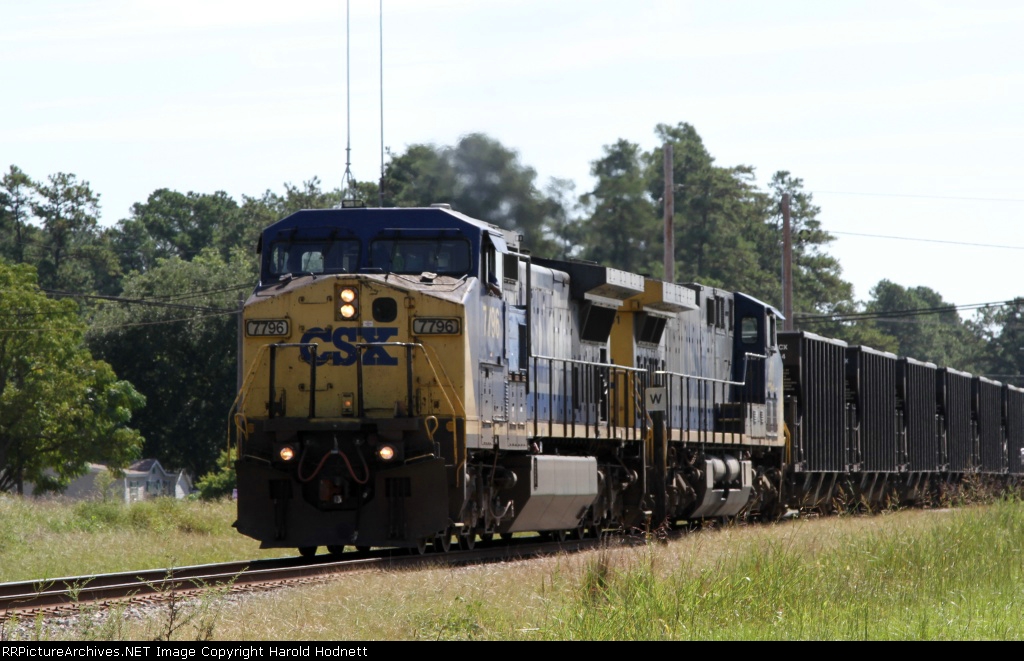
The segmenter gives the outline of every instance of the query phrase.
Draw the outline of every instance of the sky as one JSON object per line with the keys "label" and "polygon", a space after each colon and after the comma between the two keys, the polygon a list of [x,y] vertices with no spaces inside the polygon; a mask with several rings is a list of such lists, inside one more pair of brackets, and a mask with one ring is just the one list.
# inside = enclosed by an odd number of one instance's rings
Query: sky
{"label": "sky", "polygon": [[73,173],[100,194],[103,225],[113,225],[157,189],[256,196],[318,177],[325,190],[340,187],[347,165],[358,181],[379,178],[383,147],[400,154],[411,144],[453,145],[466,133],[483,132],[518,153],[521,163],[536,170],[540,189],[553,178],[572,180],[579,195],[593,188],[590,165],[620,138],[654,149],[656,124],[693,124],[718,166],[752,165],[762,189],[779,169],[801,178],[821,210],[819,220],[837,239],[828,247],[862,301],[883,277],[906,287],[928,286],[959,306],[1024,297],[1024,3],[1009,1],[631,0],[291,0],[0,0],[0,53],[4,98],[0,105],[0,170],[16,165],[37,180],[59,172]]}

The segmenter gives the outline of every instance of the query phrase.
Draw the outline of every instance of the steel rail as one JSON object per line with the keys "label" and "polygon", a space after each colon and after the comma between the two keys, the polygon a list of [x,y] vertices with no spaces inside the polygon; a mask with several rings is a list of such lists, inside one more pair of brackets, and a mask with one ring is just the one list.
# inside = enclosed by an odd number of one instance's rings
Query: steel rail
{"label": "steel rail", "polygon": [[606,537],[602,539],[586,539],[555,542],[526,538],[507,541],[478,542],[475,549],[440,553],[412,554],[405,550],[385,549],[363,553],[354,552],[341,555],[322,555],[307,559],[299,557],[222,563],[128,572],[43,579],[0,584],[0,623],[14,616],[62,616],[89,606],[102,608],[115,603],[129,601],[154,601],[177,595],[220,589],[241,590],[271,589],[308,581],[326,581],[340,574],[357,571],[384,571],[505,562],[580,551],[595,548],[612,540],[620,544],[626,537]]}

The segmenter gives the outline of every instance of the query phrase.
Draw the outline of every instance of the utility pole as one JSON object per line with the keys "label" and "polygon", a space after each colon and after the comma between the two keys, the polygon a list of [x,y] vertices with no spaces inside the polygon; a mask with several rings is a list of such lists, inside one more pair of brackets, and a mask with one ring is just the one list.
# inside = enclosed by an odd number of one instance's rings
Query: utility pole
{"label": "utility pole", "polygon": [[671,144],[665,143],[663,151],[664,186],[663,200],[664,204],[664,273],[663,280],[671,283],[675,281],[674,276],[674,215],[673,148]]}
{"label": "utility pole", "polygon": [[782,266],[783,282],[783,313],[785,318],[783,328],[788,331],[794,330],[793,309],[792,245],[790,219],[790,193],[784,193],[781,202],[783,218],[783,262]]}

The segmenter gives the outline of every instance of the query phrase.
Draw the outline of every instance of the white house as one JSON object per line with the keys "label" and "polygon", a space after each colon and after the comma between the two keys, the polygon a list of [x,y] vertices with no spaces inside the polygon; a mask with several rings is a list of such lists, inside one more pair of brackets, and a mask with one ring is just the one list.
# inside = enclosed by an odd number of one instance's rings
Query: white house
{"label": "white house", "polygon": [[[180,499],[184,498],[192,492],[193,486],[190,476],[183,470],[176,472],[167,472],[156,459],[145,459],[134,463],[125,470],[122,478],[113,477],[105,466],[98,464],[89,464],[87,473],[71,482],[63,493],[65,497],[73,499],[82,499],[98,497],[104,486],[110,496],[123,498],[124,502],[129,503],[161,496],[168,496]],[[33,494],[32,485],[26,485],[26,494]]]}

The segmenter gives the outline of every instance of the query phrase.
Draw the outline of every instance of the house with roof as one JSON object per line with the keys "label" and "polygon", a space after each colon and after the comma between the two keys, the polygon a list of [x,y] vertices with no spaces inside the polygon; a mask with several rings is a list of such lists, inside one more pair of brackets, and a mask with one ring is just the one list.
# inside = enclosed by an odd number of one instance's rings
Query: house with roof
{"label": "house with roof", "polygon": [[[101,497],[104,489],[108,497],[119,498],[128,503],[164,496],[182,499],[194,491],[191,478],[186,471],[168,471],[155,459],[143,459],[132,464],[124,471],[122,477],[115,477],[106,466],[99,464],[89,464],[86,473],[72,481],[63,492],[64,497],[75,499],[84,499]],[[33,494],[32,485],[27,485],[26,494]]]}

